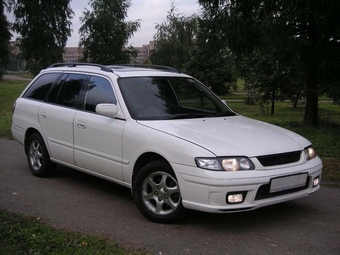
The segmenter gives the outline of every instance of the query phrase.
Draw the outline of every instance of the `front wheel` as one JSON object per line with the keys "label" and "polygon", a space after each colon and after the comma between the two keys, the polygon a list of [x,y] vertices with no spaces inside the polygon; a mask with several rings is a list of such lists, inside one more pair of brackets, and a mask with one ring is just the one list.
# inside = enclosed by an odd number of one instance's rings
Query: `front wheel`
{"label": "front wheel", "polygon": [[162,223],[175,223],[184,217],[185,209],[182,204],[182,199],[178,183],[176,178],[170,165],[163,161],[156,161],[148,164],[139,171],[134,181],[134,198],[139,209],[145,217],[152,221]]}
{"label": "front wheel", "polygon": [[56,165],[50,160],[50,157],[45,145],[45,144],[42,138],[38,133],[34,133],[29,137],[27,145],[27,159],[29,167],[31,171],[35,176],[42,177],[46,177],[51,175],[54,173]]}

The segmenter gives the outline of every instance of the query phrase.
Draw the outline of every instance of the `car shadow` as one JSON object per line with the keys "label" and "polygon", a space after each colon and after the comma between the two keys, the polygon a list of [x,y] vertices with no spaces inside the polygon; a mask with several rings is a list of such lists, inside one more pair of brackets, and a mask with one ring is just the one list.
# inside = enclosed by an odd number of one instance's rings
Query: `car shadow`
{"label": "car shadow", "polygon": [[198,225],[202,228],[202,225],[208,228],[219,229],[227,229],[230,231],[253,231],[257,228],[265,228],[271,225],[279,224],[285,226],[291,225],[296,223],[296,221],[301,221],[306,222],[309,215],[313,215],[313,209],[308,205],[300,202],[302,201],[295,200],[265,207],[250,211],[231,213],[216,214],[194,211],[188,211],[185,222],[184,224],[193,226]]}
{"label": "car shadow", "polygon": [[63,182],[67,182],[73,185],[80,186],[78,187],[94,190],[99,193],[103,193],[112,195],[112,196],[125,198],[133,201],[130,189],[121,185],[109,181],[95,176],[90,174],[69,168],[64,166],[58,165],[55,173],[52,178],[55,180],[63,179]]}

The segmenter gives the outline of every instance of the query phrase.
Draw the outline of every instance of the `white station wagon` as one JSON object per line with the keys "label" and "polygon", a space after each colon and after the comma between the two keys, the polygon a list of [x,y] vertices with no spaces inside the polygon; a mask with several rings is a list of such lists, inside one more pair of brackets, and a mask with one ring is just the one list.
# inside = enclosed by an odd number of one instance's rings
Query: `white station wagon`
{"label": "white station wagon", "polygon": [[194,78],[167,67],[155,66],[106,66],[82,63],[64,63],[53,65],[42,71],[27,87],[16,101],[14,106],[12,128],[13,137],[23,145],[26,153],[29,167],[33,174],[40,177],[45,177],[54,173],[56,163],[109,180],[130,188],[138,208],[145,217],[155,222],[170,223],[182,219],[187,209],[216,213],[236,212],[250,210],[310,195],[319,189],[322,170],[322,161],[316,155],[311,143],[303,137],[285,129],[241,116],[234,112],[206,87]]}

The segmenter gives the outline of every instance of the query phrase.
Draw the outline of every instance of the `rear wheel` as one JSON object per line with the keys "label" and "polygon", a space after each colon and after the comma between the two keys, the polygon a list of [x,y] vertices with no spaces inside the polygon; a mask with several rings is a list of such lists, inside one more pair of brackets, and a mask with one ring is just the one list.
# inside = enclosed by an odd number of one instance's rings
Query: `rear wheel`
{"label": "rear wheel", "polygon": [[134,182],[134,197],[137,205],[142,214],[151,221],[162,223],[175,223],[184,217],[185,209],[182,204],[182,199],[178,183],[176,178],[170,165],[163,161],[155,161],[144,166],[138,173]]}
{"label": "rear wheel", "polygon": [[56,166],[50,159],[50,157],[45,145],[45,144],[42,138],[38,133],[34,133],[29,137],[27,145],[27,159],[29,167],[31,171],[35,176],[42,177],[46,177],[51,175],[55,172],[55,168]]}

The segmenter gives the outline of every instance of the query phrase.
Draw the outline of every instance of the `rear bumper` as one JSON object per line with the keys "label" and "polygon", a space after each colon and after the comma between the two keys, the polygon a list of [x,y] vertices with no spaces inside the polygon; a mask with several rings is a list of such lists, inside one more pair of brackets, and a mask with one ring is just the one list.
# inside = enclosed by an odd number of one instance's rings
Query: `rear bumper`
{"label": "rear bumper", "polygon": [[24,144],[25,134],[25,130],[22,128],[16,125],[12,124],[11,129],[12,135],[14,139],[15,140],[19,142],[19,143],[23,145]]}

